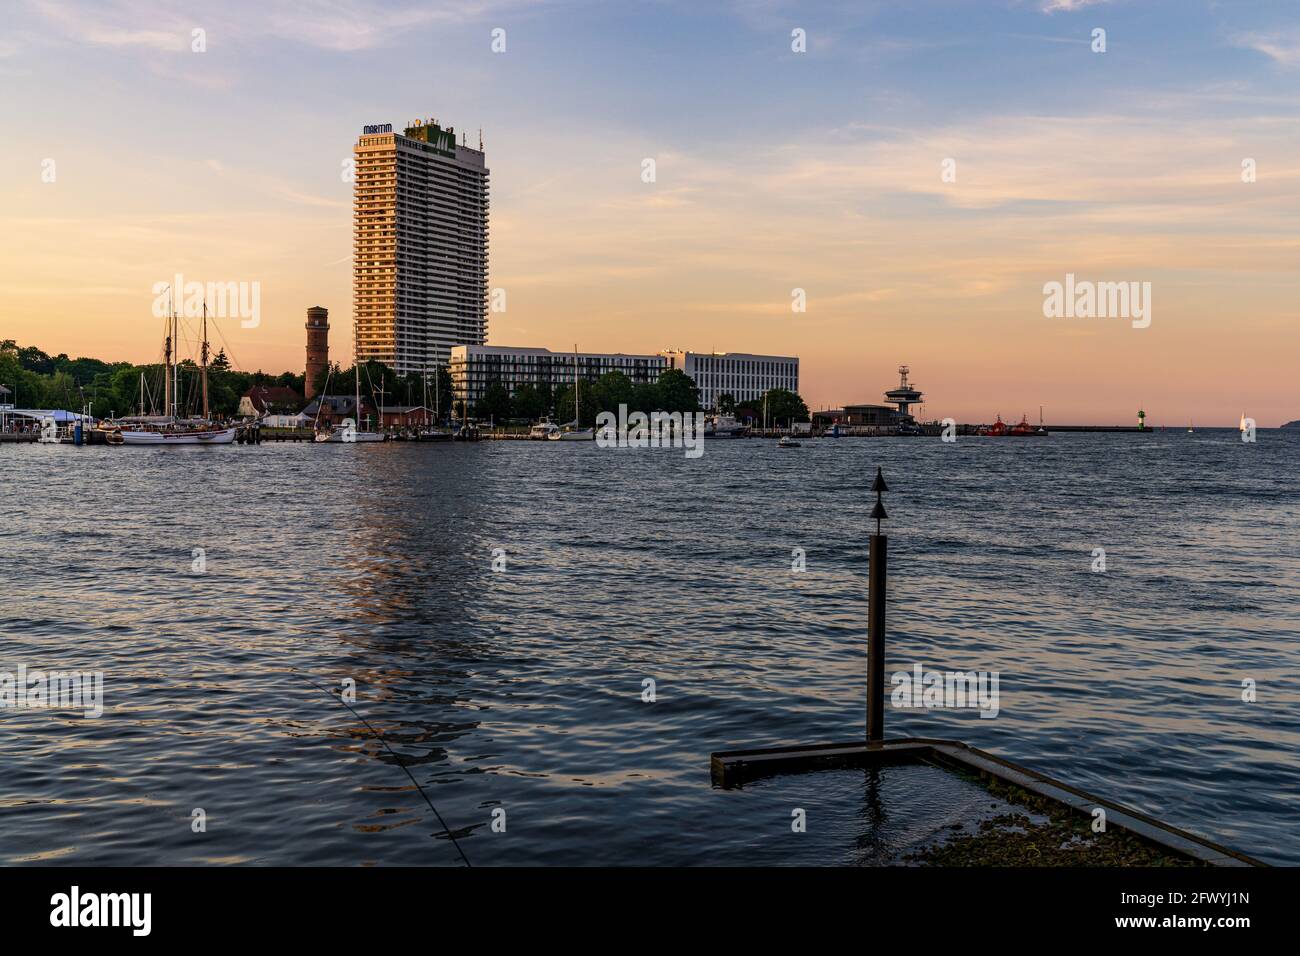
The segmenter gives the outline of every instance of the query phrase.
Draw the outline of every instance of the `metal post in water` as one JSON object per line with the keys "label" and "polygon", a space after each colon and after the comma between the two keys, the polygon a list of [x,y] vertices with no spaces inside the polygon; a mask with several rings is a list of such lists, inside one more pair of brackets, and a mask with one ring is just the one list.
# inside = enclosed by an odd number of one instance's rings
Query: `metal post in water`
{"label": "metal post in water", "polygon": [[868,653],[867,734],[868,743],[882,742],[884,737],[884,703],[885,691],[884,668],[885,618],[888,537],[880,532],[880,521],[888,517],[880,496],[888,489],[879,466],[872,488],[878,498],[871,515],[877,522],[876,533],[870,536],[869,559]]}

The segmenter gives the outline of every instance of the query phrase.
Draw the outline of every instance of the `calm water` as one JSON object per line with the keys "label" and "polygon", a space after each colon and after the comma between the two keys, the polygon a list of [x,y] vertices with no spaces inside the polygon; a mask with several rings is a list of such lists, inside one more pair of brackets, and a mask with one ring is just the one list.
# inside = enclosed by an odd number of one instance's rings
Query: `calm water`
{"label": "calm water", "polygon": [[[1300,479],[1300,435],[1265,431],[1249,446],[1232,431],[1138,435],[1054,435],[1045,440],[839,439],[781,451],[772,442],[715,442],[694,462],[677,450],[607,450],[567,442],[148,450],[0,444],[0,666],[103,670],[107,708],[98,720],[67,711],[0,709],[0,862],[460,864],[460,857],[418,790],[360,717],[380,733],[428,793],[473,864],[840,863],[881,827],[865,813],[861,774],[808,774],[725,793],[709,786],[710,750],[852,738],[863,733],[868,486],[879,463],[890,481],[891,591],[887,669],[999,670],[1002,711],[990,721],[971,711],[887,711],[889,733],[956,737],[1276,863],[1300,864]],[[922,775],[892,777],[894,807],[933,799]],[[356,680],[355,715],[327,691]],[[809,834],[790,834],[790,808],[809,810]],[[1093,548],[1106,549],[1107,573],[1090,573]],[[792,548],[806,550],[807,572],[791,573]],[[207,833],[191,833],[192,809],[206,811]],[[1257,681],[1258,702],[1240,701],[1244,678]],[[507,833],[490,832],[495,808],[506,810]],[[656,680],[657,701],[642,703],[642,679]],[[206,572],[191,572],[194,548],[206,550]],[[499,547],[507,570],[491,570]]]}

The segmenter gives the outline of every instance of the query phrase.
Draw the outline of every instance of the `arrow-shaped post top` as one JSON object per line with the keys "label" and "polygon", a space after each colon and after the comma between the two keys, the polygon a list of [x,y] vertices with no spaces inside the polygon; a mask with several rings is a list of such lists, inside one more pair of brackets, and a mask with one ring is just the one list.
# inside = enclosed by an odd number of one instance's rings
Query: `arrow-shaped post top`
{"label": "arrow-shaped post top", "polygon": [[877,473],[872,486],[872,490],[877,494],[877,500],[870,517],[876,520],[877,526],[876,534],[880,535],[881,531],[880,526],[880,521],[888,517],[881,498],[881,494],[888,490],[881,468],[878,466]]}

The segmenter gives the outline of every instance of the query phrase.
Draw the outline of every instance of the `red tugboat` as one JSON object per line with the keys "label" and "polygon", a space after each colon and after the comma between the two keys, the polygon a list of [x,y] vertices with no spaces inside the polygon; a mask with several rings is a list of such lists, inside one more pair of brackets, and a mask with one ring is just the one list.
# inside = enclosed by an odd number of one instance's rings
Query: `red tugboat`
{"label": "red tugboat", "polygon": [[1031,437],[1036,434],[1034,428],[1027,421],[1027,415],[1022,415],[1022,421],[1010,427],[1007,434],[1013,437]]}
{"label": "red tugboat", "polygon": [[1008,427],[1006,423],[1002,421],[999,414],[996,421],[993,425],[984,427],[979,430],[979,434],[994,437],[999,437],[1006,436],[1008,432]]}
{"label": "red tugboat", "polygon": [[1027,415],[1022,416],[1022,422],[1010,426],[1000,418],[1000,413],[993,425],[981,427],[976,434],[993,437],[1034,437],[1045,436],[1049,433],[1041,423],[1037,428],[1027,422]]}

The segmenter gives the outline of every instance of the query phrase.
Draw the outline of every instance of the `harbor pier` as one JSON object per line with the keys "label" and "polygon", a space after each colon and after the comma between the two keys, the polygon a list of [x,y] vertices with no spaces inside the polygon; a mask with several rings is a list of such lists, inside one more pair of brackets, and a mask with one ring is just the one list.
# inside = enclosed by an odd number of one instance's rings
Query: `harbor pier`
{"label": "harbor pier", "polygon": [[[885,738],[885,699],[889,692],[885,674],[886,538],[879,523],[887,518],[881,496],[887,489],[880,467],[871,489],[877,497],[871,517],[878,525],[870,537],[867,647],[866,737],[857,740],[718,751],[709,755],[712,785],[730,791],[773,776],[846,769],[865,770],[866,799],[881,819],[890,815],[879,806],[883,789],[879,779],[896,767],[923,767],[945,771],[955,788],[967,783],[979,785],[1007,808],[1035,814],[1039,821],[1020,811],[1000,818],[949,822],[952,814],[932,807],[935,782],[929,777],[925,786],[932,803],[907,801],[895,812],[923,819],[916,825],[942,836],[937,845],[920,847],[906,860],[937,865],[1003,865],[1025,863],[1020,855],[1029,851],[1034,865],[1106,864],[1247,867],[1265,865],[1252,857],[1173,826],[1141,812],[955,740],[915,737]],[[921,781],[916,771],[905,771],[904,781]]]}

